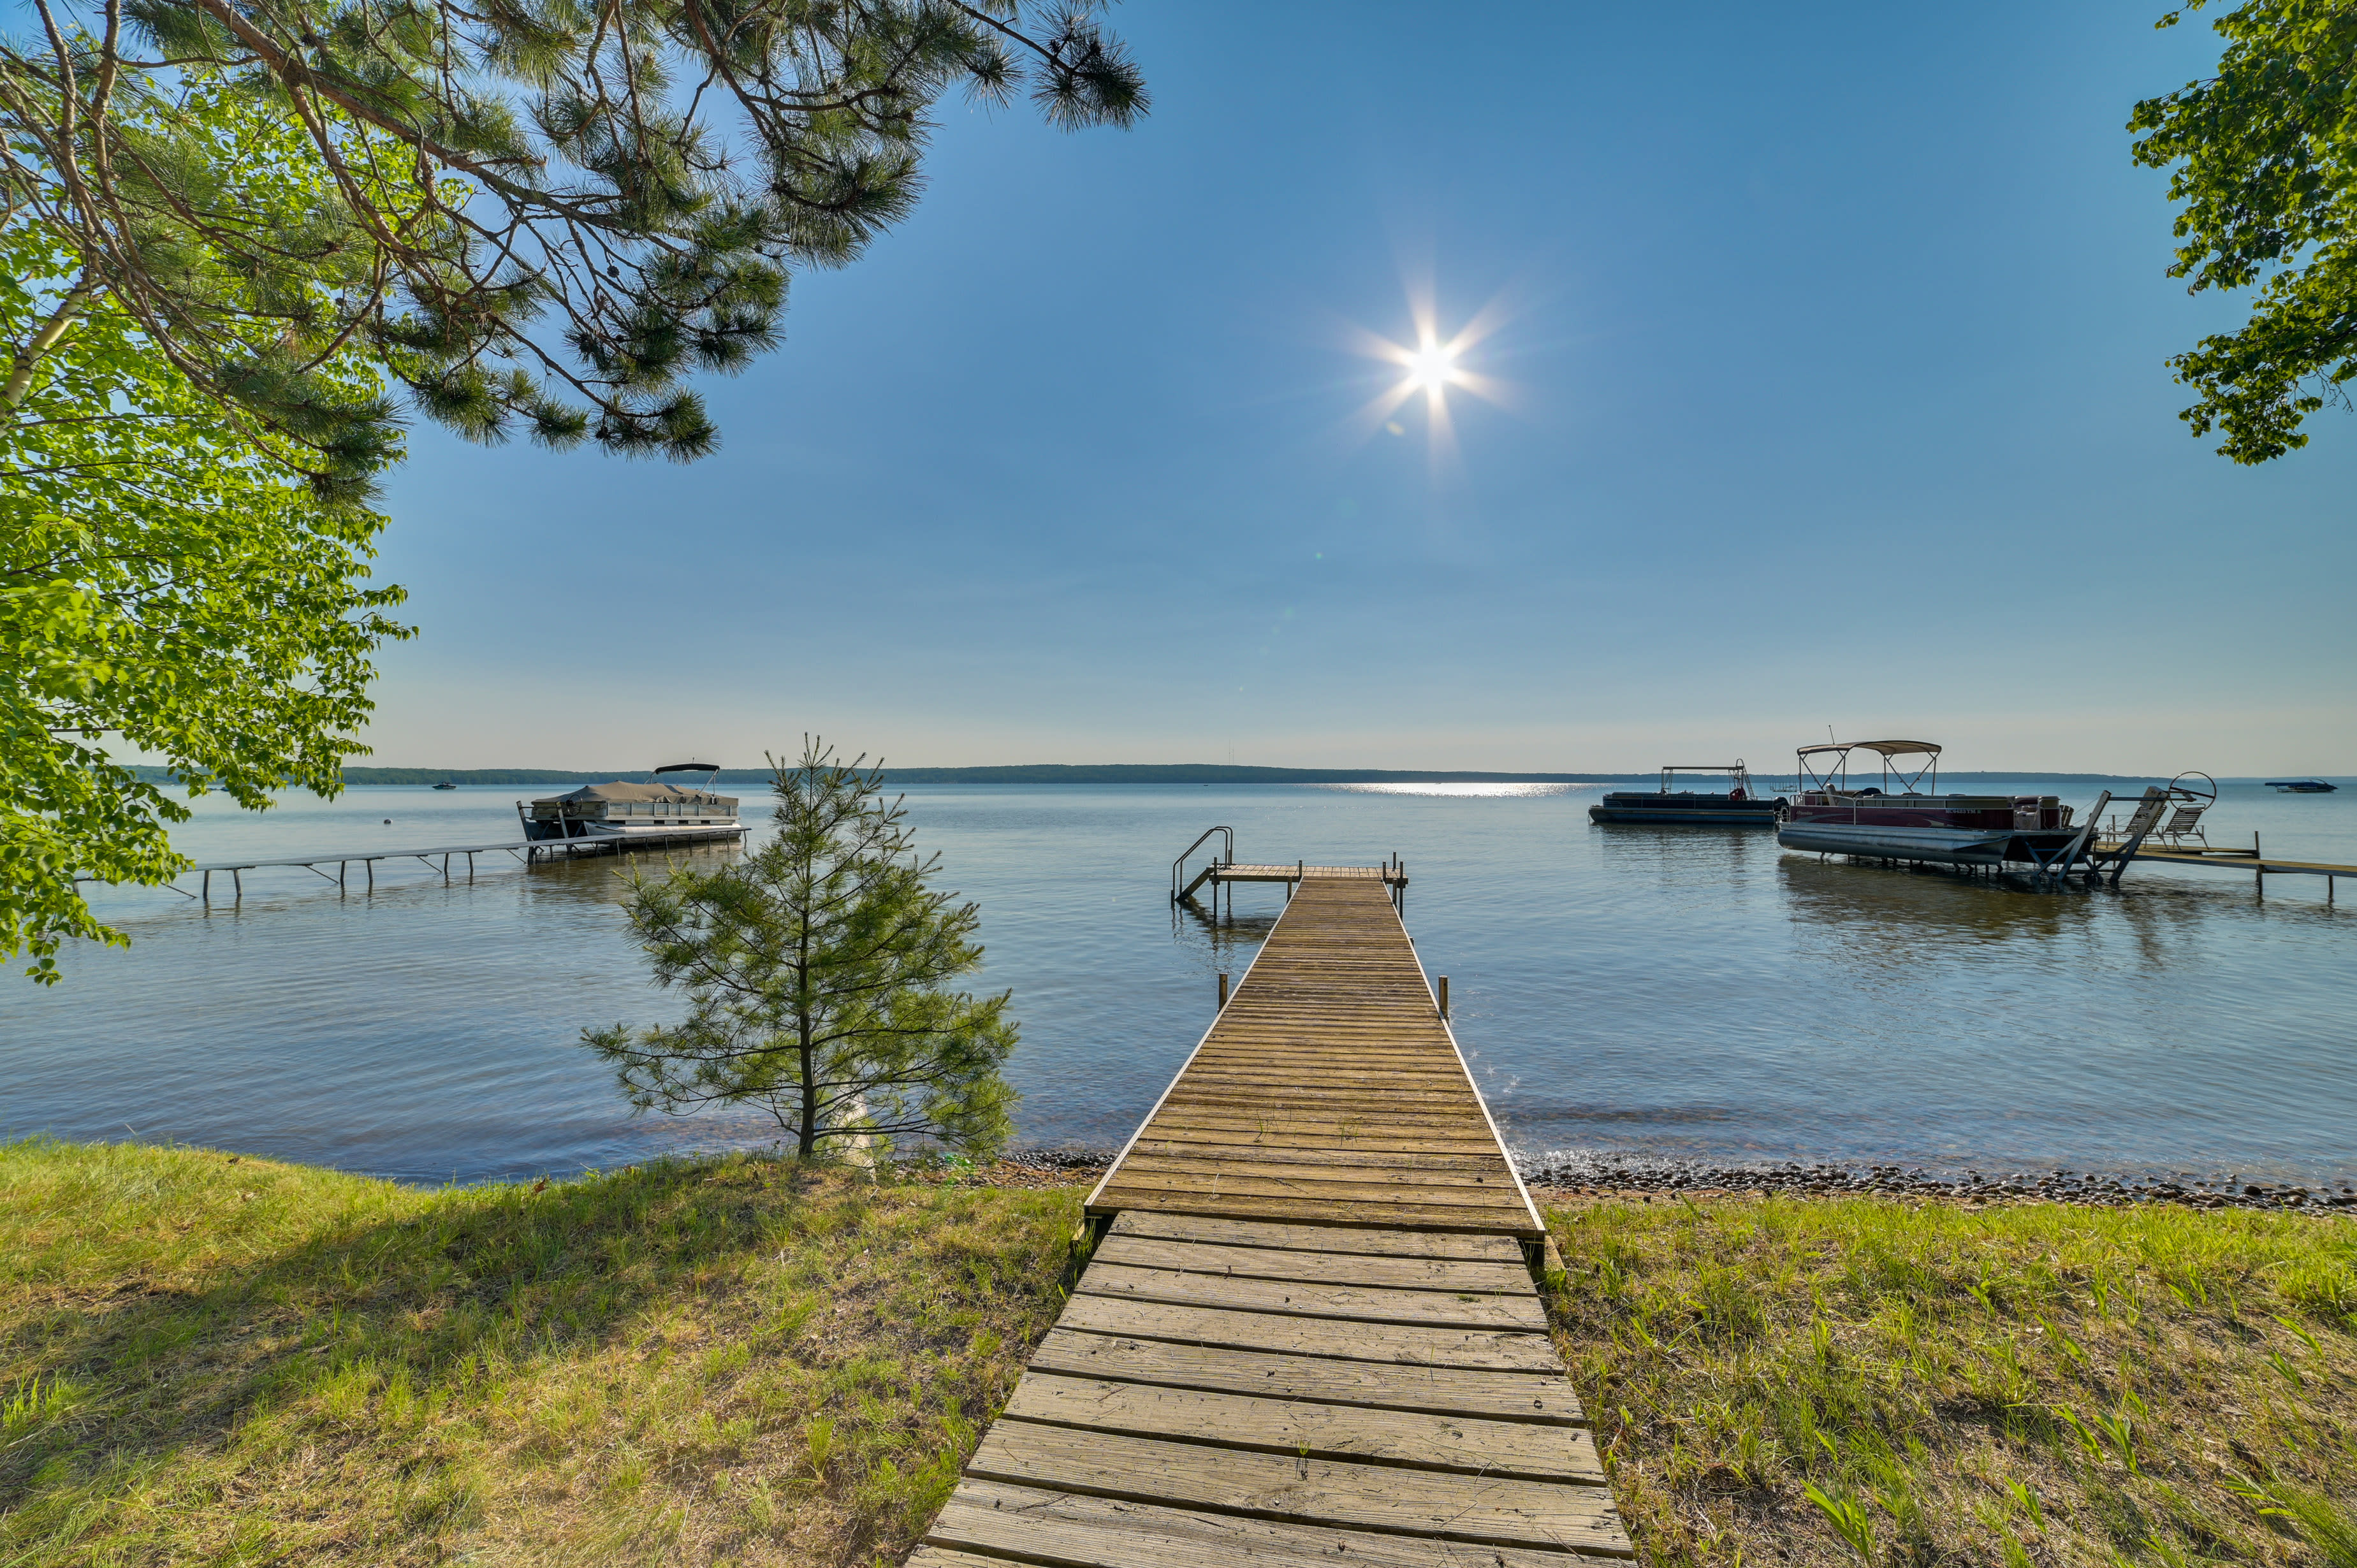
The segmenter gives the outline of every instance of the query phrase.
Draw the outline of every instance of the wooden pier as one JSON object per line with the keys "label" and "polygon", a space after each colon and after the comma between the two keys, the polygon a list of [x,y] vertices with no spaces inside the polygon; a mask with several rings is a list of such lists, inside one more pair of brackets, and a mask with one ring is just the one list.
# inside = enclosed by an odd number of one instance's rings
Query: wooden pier
{"label": "wooden pier", "polygon": [[1012,1563],[1098,1568],[1327,1563],[1566,1568],[1585,1557],[1631,1556],[1586,1420],[1550,1340],[1532,1271],[1548,1251],[1542,1225],[1498,1137],[1395,909],[1389,869],[1287,867],[1288,906],[1226,1006],[1087,1203],[1093,1250],[1070,1300],[911,1562],[918,1568],[978,1568]]}

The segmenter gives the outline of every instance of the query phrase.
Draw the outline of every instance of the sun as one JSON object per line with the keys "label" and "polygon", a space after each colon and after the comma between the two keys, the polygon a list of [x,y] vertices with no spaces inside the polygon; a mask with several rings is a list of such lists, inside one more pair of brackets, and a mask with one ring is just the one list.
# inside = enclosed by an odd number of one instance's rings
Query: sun
{"label": "sun", "polygon": [[1443,345],[1428,341],[1408,354],[1405,360],[1411,384],[1428,392],[1437,392],[1458,378],[1456,345]]}
{"label": "sun", "polygon": [[1421,393],[1437,454],[1454,446],[1449,406],[1452,392],[1459,391],[1491,403],[1505,402],[1506,385],[1467,366],[1466,356],[1501,324],[1503,313],[1495,301],[1456,334],[1444,337],[1428,305],[1412,301],[1415,331],[1409,342],[1395,341],[1357,326],[1351,327],[1351,346],[1359,352],[1395,367],[1399,375],[1351,421],[1368,431],[1394,428],[1392,413]]}

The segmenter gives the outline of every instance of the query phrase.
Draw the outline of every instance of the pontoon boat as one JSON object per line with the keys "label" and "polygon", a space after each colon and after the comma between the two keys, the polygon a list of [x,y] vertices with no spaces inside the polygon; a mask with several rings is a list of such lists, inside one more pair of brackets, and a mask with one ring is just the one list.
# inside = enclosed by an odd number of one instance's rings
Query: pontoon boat
{"label": "pontoon boat", "polygon": [[[1593,822],[1686,825],[1774,825],[1782,801],[1778,799],[1761,799],[1753,788],[1744,763],[1739,759],[1732,765],[1674,765],[1663,767],[1657,792],[1629,791],[1608,793],[1587,811]],[[1676,774],[1726,774],[1728,783],[1726,790],[1711,792],[1673,789]]]}
{"label": "pontoon boat", "polygon": [[[620,839],[717,839],[740,837],[747,830],[738,819],[738,800],[714,792],[718,766],[695,762],[659,766],[645,783],[621,781],[587,785],[566,793],[517,805],[527,840],[592,838]],[[664,775],[705,774],[701,787],[687,787],[666,781]]]}
{"label": "pontoon boat", "polygon": [[[2072,827],[2072,810],[2051,796],[1943,795],[1937,792],[1938,745],[1921,741],[1882,740],[1814,745],[1798,748],[1799,789],[1787,806],[1778,837],[1781,845],[1795,849],[1891,860],[1994,865],[2011,859],[2048,868],[2083,842],[2084,830]],[[1852,787],[1846,771],[1851,752],[1863,750],[1879,758],[1882,783]]]}

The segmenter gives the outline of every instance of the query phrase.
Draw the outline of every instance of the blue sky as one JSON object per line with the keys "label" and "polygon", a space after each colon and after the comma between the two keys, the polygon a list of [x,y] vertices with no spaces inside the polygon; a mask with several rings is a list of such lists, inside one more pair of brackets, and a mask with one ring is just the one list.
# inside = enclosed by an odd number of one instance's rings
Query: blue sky
{"label": "blue sky", "polygon": [[[384,653],[374,760],[421,767],[645,765],[689,751],[742,766],[813,729],[901,764],[1160,761],[1605,770],[1740,755],[1768,766],[1811,738],[1892,731],[1946,742],[1953,768],[2357,772],[2350,511],[2357,419],[2322,414],[2312,447],[2262,469],[2236,467],[2186,434],[2165,359],[2239,314],[2170,280],[2164,177],[2131,166],[2123,124],[2136,99],[2181,84],[2215,58],[2206,24],[2155,33],[2158,2],[1970,6],[1249,5],[1135,0],[1112,14],[1147,72],[1155,109],[1135,132],[1050,133],[1025,113],[943,104],[924,204],[852,269],[797,278],[781,351],[708,389],[725,443],[694,467],[468,446],[424,428],[390,490],[385,575],[408,585],[422,638]],[[1508,388],[1503,407],[1452,390],[1446,445],[1414,399],[1383,429],[1353,417],[1400,374],[1353,347],[1367,334],[1406,340],[1420,291],[1448,335],[1486,310],[1495,327],[1461,363]]]}

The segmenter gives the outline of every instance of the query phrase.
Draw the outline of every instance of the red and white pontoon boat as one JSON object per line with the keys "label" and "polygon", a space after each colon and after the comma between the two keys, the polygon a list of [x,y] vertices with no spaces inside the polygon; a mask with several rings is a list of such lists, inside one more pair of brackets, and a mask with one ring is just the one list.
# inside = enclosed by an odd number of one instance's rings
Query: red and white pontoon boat
{"label": "red and white pontoon boat", "polygon": [[[1779,844],[1795,849],[1899,861],[1995,865],[2009,861],[2026,862],[2044,871],[2068,868],[2082,852],[2094,820],[2073,829],[2072,810],[2051,796],[1988,796],[1938,793],[1937,772],[1940,746],[1917,740],[1878,740],[1814,745],[1798,748],[1798,789],[1790,800],[1778,833]],[[1852,751],[1868,752],[1880,761],[1881,784],[1852,786],[1846,769]]]}

